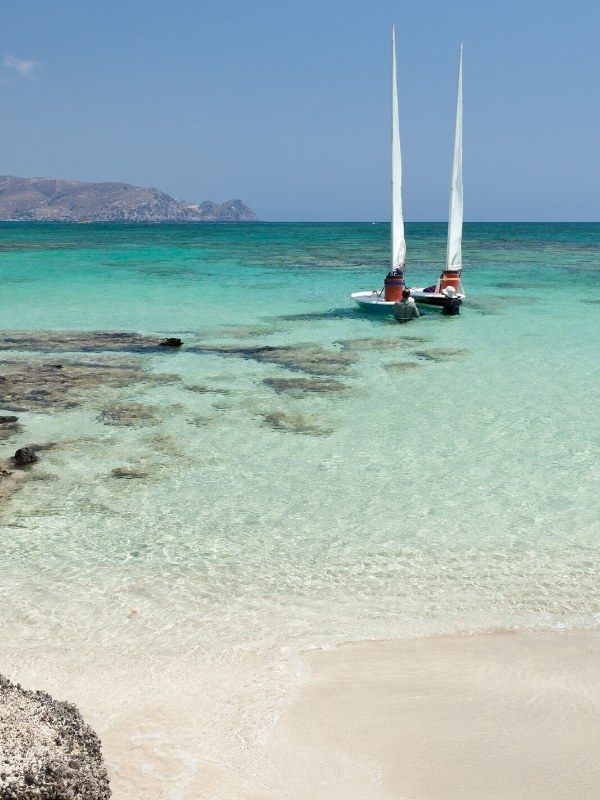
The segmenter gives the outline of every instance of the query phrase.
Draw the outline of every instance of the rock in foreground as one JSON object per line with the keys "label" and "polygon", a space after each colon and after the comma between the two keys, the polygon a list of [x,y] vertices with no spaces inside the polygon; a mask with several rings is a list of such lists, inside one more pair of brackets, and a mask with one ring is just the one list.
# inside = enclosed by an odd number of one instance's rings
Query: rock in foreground
{"label": "rock in foreground", "polygon": [[90,727],[84,723],[76,707],[68,703],[56,701],[43,692],[27,691],[0,675],[0,800],[107,800],[111,794],[107,773],[102,759],[100,741]]}

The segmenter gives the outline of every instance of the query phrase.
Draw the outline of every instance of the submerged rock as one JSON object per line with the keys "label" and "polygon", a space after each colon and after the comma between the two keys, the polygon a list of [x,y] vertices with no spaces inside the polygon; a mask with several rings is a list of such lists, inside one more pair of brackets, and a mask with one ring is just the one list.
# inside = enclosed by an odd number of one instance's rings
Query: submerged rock
{"label": "submerged rock", "polygon": [[13,457],[14,463],[18,466],[22,466],[34,463],[38,461],[38,457],[33,447],[24,447],[18,449],[15,453]]}
{"label": "submerged rock", "polygon": [[[84,331],[78,332],[46,331],[35,332],[29,331],[5,331],[0,340],[0,350],[29,350],[39,352],[128,352],[139,353],[155,351],[159,351],[163,341],[158,337],[128,332],[110,332]],[[60,369],[63,365],[57,364],[55,368]]]}
{"label": "submerged rock", "polygon": [[142,359],[122,361],[113,357],[105,360],[83,361],[66,361],[61,365],[15,362],[4,365],[0,377],[0,392],[4,408],[19,411],[35,410],[50,408],[72,408],[84,402],[87,394],[99,387],[111,387],[120,388],[135,383],[154,384],[180,380],[179,376],[164,373],[158,374],[147,373],[143,369]]}
{"label": "submerged rock", "polygon": [[266,346],[204,345],[199,345],[187,348],[188,352],[204,353],[228,356],[236,356],[246,359],[251,359],[258,362],[276,365],[294,371],[298,371],[316,375],[342,375],[347,373],[350,366],[357,362],[353,353],[323,348],[317,345],[299,344],[291,346]]}
{"label": "submerged rock", "polygon": [[0,768],[0,800],[108,800],[111,794],[107,772],[102,758],[100,741],[92,729],[85,723],[76,707],[68,703],[54,700],[47,693],[26,690],[0,675],[0,751],[3,759]]}

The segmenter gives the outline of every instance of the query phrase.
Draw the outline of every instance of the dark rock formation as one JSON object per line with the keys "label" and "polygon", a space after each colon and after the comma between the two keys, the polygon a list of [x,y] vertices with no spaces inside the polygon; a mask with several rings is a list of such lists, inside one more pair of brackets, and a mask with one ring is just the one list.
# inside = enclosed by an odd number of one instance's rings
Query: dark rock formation
{"label": "dark rock formation", "polygon": [[160,342],[160,346],[169,347],[173,347],[177,348],[182,346],[182,340],[179,338],[173,337],[169,337],[164,339]]}
{"label": "dark rock formation", "polygon": [[[98,386],[122,387],[137,382],[148,384],[179,380],[178,376],[170,374],[150,374],[144,370],[140,356],[147,353],[164,351],[159,338],[132,333],[110,332],[7,332],[0,339],[0,350],[9,351],[59,352],[86,355],[67,359],[59,363],[47,363],[4,360],[0,370],[0,393],[3,408],[18,412],[43,408],[69,408],[79,405],[88,392]],[[0,437],[4,438],[19,427],[16,418],[4,417],[5,422],[0,424]],[[107,357],[106,353],[128,354],[127,360],[117,356]]]}
{"label": "dark rock formation", "polygon": [[25,690],[0,675],[0,749],[2,760],[0,766],[0,800],[108,800],[111,794],[107,773],[102,758],[100,741],[90,727],[85,724],[76,707],[68,703],[55,701],[46,693]]}
{"label": "dark rock formation", "polygon": [[256,214],[240,200],[232,200],[219,204],[208,201],[198,204],[177,200],[156,188],[144,188],[122,183],[92,183],[42,178],[22,178],[11,176],[0,176],[0,220],[21,221],[88,222],[187,222],[210,221],[253,221],[257,220]]}
{"label": "dark rock formation", "polygon": [[[0,351],[15,350],[21,351],[28,350],[39,352],[69,352],[73,353],[82,352],[123,352],[136,353],[157,352],[166,339],[161,339],[151,336],[129,332],[107,332],[85,331],[78,332],[58,331],[41,331],[37,332],[21,331],[3,331],[0,340]],[[63,366],[62,362],[45,365],[55,370],[61,370]]]}
{"label": "dark rock formation", "polygon": [[90,392],[99,387],[111,387],[120,388],[135,383],[148,385],[165,383],[179,380],[179,376],[162,373],[153,374],[144,371],[141,358],[138,363],[130,361],[110,360],[105,358],[88,362],[80,361],[65,362],[59,371],[42,364],[17,362],[2,367],[0,377],[0,392],[4,408],[16,411],[24,411],[54,408],[66,409],[76,407],[86,400]]}
{"label": "dark rock formation", "polygon": [[35,451],[32,447],[24,447],[18,449],[15,453],[13,457],[14,464],[17,466],[23,466],[38,462],[38,457]]}

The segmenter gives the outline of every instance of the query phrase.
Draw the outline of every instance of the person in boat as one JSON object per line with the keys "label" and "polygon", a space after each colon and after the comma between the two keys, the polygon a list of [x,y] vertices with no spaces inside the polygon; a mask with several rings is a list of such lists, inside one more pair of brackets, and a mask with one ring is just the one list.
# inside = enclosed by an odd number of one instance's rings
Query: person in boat
{"label": "person in boat", "polygon": [[405,288],[402,293],[402,299],[394,304],[393,313],[396,320],[401,323],[405,323],[414,318],[420,317],[420,314],[417,308],[414,300],[410,295],[410,289]]}
{"label": "person in boat", "polygon": [[459,315],[462,302],[461,298],[456,296],[456,292],[453,286],[449,286],[442,291],[446,298],[442,308],[442,314],[451,316],[455,315]]}
{"label": "person in boat", "polygon": [[434,293],[438,290],[439,282],[443,280],[444,276],[443,272],[440,276],[438,283],[432,285],[424,288],[423,291],[429,293]]}

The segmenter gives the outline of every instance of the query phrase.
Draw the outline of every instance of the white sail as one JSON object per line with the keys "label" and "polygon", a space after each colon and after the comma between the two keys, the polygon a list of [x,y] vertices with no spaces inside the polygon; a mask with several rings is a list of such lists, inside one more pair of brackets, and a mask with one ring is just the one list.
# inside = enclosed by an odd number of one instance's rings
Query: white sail
{"label": "white sail", "polygon": [[454,147],[450,193],[450,202],[446,266],[446,270],[460,271],[462,267],[462,255],[461,250],[463,219],[463,194],[462,169],[462,43],[459,50],[459,63]]}
{"label": "white sail", "polygon": [[406,256],[406,246],[404,234],[404,228],[402,207],[401,184],[402,174],[397,90],[396,63],[395,26],[392,30],[392,190],[391,213],[391,269],[403,268]]}

